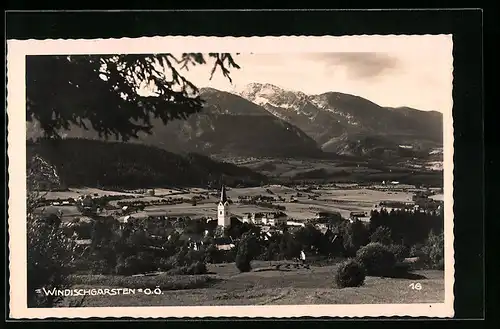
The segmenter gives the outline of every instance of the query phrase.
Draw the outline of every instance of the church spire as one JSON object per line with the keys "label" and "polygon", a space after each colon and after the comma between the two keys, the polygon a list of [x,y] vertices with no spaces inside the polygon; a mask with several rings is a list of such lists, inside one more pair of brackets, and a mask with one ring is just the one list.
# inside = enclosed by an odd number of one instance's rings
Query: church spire
{"label": "church spire", "polygon": [[221,191],[221,195],[220,200],[223,204],[224,203],[227,201],[226,190],[224,185],[222,185]]}

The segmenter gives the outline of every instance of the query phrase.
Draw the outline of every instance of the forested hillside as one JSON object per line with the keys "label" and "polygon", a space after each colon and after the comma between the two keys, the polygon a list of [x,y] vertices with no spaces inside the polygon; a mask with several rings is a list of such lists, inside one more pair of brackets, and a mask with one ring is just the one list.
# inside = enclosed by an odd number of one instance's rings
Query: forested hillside
{"label": "forested hillside", "polygon": [[249,169],[226,163],[214,161],[207,157],[196,154],[179,155],[154,147],[130,143],[110,142],[82,139],[68,139],[54,140],[40,139],[35,142],[27,141],[27,154],[28,158],[38,155],[56,168],[58,175],[65,186],[78,186],[120,188],[133,188],[149,186],[205,186],[212,185],[217,186],[223,178],[225,184],[230,186],[241,185],[258,185],[266,181],[266,177]]}

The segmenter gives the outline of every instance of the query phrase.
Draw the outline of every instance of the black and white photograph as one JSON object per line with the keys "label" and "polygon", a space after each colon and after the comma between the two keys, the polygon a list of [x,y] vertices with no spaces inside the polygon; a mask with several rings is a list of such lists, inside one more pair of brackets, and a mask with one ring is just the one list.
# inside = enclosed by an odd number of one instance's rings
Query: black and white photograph
{"label": "black and white photograph", "polygon": [[9,189],[11,206],[9,210],[11,312],[19,317],[184,316],[316,316],[327,315],[366,316],[395,315],[448,317],[453,315],[453,206],[452,39],[450,35],[339,36],[335,37],[227,38],[206,37],[25,41],[8,41]]}

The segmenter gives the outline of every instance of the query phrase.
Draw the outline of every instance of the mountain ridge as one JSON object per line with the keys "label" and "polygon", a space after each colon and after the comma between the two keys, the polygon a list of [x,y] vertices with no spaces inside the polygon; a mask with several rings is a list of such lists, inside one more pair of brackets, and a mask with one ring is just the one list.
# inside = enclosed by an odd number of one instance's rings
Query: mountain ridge
{"label": "mountain ridge", "polygon": [[[442,113],[435,111],[424,111],[407,107],[390,108],[381,106],[360,96],[331,91],[313,95],[308,95],[302,92],[289,91],[272,84],[250,83],[235,93],[263,107],[271,113],[296,126],[314,139],[323,151],[340,154],[371,155],[380,155],[380,149],[373,153],[369,144],[362,141],[378,139],[383,142],[379,145],[390,149],[391,154],[398,153],[400,144],[410,145],[419,150],[423,148],[429,151],[434,148],[442,146]],[[354,144],[345,141],[358,139]]]}
{"label": "mountain ridge", "polygon": [[[153,134],[140,134],[139,139],[130,142],[158,147],[167,151],[177,153],[197,153],[205,155],[247,156],[268,157],[327,157],[338,155],[369,157],[422,157],[442,146],[442,114],[436,111],[424,111],[402,106],[397,108],[383,107],[363,97],[331,91],[315,95],[308,95],[302,92],[285,90],[272,84],[250,83],[240,91],[228,92],[208,87],[200,88],[200,96],[206,102],[201,112],[190,115],[186,120],[175,120],[165,124],[159,119],[152,118]],[[68,131],[61,131],[61,135],[66,138],[83,138],[97,140],[102,140],[95,131],[74,126]],[[41,130],[35,122],[27,122],[27,138],[35,138],[41,136]],[[112,137],[111,141],[118,140]]]}
{"label": "mountain ridge", "polygon": [[[206,155],[221,154],[233,154],[249,156],[281,156],[314,157],[322,153],[313,139],[293,125],[271,114],[263,108],[237,95],[210,88],[201,88],[200,94],[205,103],[201,112],[190,115],[186,120],[174,120],[165,124],[159,119],[151,118],[153,129],[152,134],[140,134],[138,139],[130,142],[160,147],[167,151],[178,153],[198,153]],[[97,140],[104,140],[94,131],[72,125],[70,130],[60,131],[61,135],[66,138],[83,138]],[[27,122],[27,137],[35,139],[43,135],[36,122]],[[118,141],[113,137],[109,137],[110,141]]]}

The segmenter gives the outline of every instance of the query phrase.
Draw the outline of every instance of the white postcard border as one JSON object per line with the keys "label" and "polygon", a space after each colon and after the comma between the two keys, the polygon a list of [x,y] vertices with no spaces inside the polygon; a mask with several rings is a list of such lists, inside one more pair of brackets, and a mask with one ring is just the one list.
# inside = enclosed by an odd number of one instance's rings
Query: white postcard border
{"label": "white postcard border", "polygon": [[[371,52],[383,43],[385,49],[397,52],[405,48],[405,42],[417,35],[372,35],[336,37],[329,36],[315,37],[308,36],[274,37],[155,37],[110,39],[7,40],[7,103],[8,125],[9,190],[8,213],[9,249],[10,317],[20,319],[115,317],[154,318],[243,317],[278,318],[307,317],[377,317],[400,316],[423,317],[452,317],[454,313],[453,304],[454,269],[453,200],[453,121],[451,109],[443,114],[444,151],[445,271],[445,303],[427,304],[376,304],[324,305],[248,306],[193,306],[171,307],[115,307],[53,308],[27,308],[26,229],[26,142],[25,55],[83,54],[150,53],[210,52],[255,53],[356,52]],[[435,35],[449,43],[450,57],[452,52],[452,35]],[[452,83],[453,67],[451,63],[450,68],[450,83]]]}

